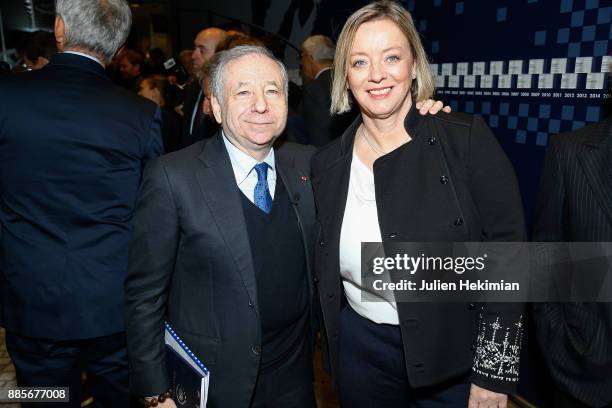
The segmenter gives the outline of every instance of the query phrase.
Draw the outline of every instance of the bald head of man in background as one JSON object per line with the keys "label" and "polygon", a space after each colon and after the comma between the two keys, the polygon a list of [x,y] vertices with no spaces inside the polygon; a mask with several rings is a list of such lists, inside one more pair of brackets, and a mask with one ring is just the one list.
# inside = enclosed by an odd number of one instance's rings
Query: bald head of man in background
{"label": "bald head of man in background", "polygon": [[196,36],[194,42],[194,50],[192,54],[194,72],[200,71],[203,65],[214,55],[217,45],[227,37],[226,31],[216,27],[212,27],[200,31]]}

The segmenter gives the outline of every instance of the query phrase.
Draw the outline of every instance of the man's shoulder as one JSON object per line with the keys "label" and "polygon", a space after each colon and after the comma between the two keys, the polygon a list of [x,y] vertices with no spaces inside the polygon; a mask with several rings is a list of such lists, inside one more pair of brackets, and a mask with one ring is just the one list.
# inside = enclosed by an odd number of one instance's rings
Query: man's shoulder
{"label": "man's shoulder", "polygon": [[558,134],[551,137],[550,142],[550,146],[555,149],[561,151],[575,150],[586,143],[600,144],[605,142],[607,138],[611,137],[610,134],[612,123],[612,117],[582,128]]}
{"label": "man's shoulder", "polygon": [[148,115],[153,114],[157,109],[157,105],[151,101],[131,91],[111,82],[105,90],[107,91],[112,98],[116,98],[118,102],[123,104]]}
{"label": "man's shoulder", "polygon": [[315,146],[301,144],[292,142],[283,142],[278,144],[274,147],[276,152],[280,155],[291,157],[304,159],[308,160],[312,157],[316,150]]}
{"label": "man's shoulder", "polygon": [[198,161],[205,144],[211,141],[209,139],[200,141],[182,149],[166,154],[155,160],[165,168],[171,170],[178,170],[192,167],[194,162]]}
{"label": "man's shoulder", "polygon": [[28,71],[26,72],[13,73],[0,77],[0,95],[4,96],[20,95],[29,90],[35,81],[39,82],[45,78],[40,71]]}
{"label": "man's shoulder", "polygon": [[324,71],[319,77],[305,83],[303,87],[303,92],[306,94],[322,98],[326,98],[329,99],[332,84],[330,75],[327,73],[330,71]]}

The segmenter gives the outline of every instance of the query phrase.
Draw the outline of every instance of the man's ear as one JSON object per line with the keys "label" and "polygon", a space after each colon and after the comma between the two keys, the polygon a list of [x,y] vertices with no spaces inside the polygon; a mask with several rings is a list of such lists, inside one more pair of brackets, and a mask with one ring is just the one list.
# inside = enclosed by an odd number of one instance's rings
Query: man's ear
{"label": "man's ear", "polygon": [[65,25],[63,20],[61,16],[56,15],[54,25],[54,32],[56,40],[56,44],[59,51],[62,52],[64,49],[66,40],[65,35]]}
{"label": "man's ear", "polygon": [[211,99],[210,100],[213,114],[217,123],[222,124],[221,106],[217,98],[213,95],[211,95]]}
{"label": "man's ear", "polygon": [[154,94],[158,101],[162,101],[164,100],[163,96],[158,88],[153,88],[152,90]]}

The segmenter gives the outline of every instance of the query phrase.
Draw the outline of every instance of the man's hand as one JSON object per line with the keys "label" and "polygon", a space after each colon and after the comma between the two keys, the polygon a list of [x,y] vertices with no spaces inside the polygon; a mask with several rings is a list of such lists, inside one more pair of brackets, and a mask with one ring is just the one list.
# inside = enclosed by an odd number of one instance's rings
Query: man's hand
{"label": "man's hand", "polygon": [[177,408],[177,406],[174,401],[170,398],[168,399],[166,399],[163,403],[159,402],[158,403],[157,408]]}
{"label": "man's hand", "polygon": [[419,109],[419,113],[422,115],[429,113],[433,115],[437,114],[441,110],[444,112],[448,113],[452,112],[450,106],[443,106],[443,101],[436,101],[429,99],[424,101],[416,103],[416,108]]}
{"label": "man's hand", "polygon": [[507,395],[486,390],[476,385],[472,384],[471,386],[469,399],[468,408],[507,408]]}

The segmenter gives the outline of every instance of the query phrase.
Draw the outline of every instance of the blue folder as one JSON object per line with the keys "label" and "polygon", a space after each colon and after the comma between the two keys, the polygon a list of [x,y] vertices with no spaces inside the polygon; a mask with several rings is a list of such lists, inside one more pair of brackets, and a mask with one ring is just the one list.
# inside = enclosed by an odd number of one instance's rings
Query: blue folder
{"label": "blue folder", "polygon": [[209,371],[205,366],[191,351],[175,332],[169,324],[165,321],[165,332],[166,360],[173,398],[178,407],[193,408],[206,408],[210,375]]}

